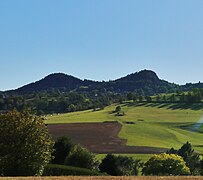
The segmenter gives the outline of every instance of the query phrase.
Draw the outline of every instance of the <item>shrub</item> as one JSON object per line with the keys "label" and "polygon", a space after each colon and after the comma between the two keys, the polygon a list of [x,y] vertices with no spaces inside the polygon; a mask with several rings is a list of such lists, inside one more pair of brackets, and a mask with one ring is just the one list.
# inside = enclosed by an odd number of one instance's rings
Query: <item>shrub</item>
{"label": "shrub", "polygon": [[122,111],[121,106],[116,106],[115,110],[114,111],[116,114],[116,116],[124,116],[126,114]]}
{"label": "shrub", "polygon": [[140,166],[140,160],[135,160],[131,157],[121,156],[117,156],[110,154],[108,154],[102,161],[99,167],[99,168],[101,172],[105,172],[110,175],[117,176],[123,176],[138,175],[138,170]]}
{"label": "shrub", "polygon": [[72,149],[70,153],[67,157],[65,161],[65,165],[69,165],[79,167],[85,168],[93,170],[98,170],[99,162],[97,160],[95,155],[79,145],[75,145],[73,149]]}
{"label": "shrub", "polygon": [[162,154],[152,156],[145,164],[143,169],[142,172],[145,175],[189,175],[190,173],[190,171],[182,157],[178,155],[162,153]]}
{"label": "shrub", "polygon": [[69,154],[72,149],[73,149],[74,145],[71,140],[65,137],[62,137],[58,138],[54,145],[54,150],[53,155],[54,159],[52,161],[53,164],[64,164],[66,158]]}
{"label": "shrub", "polygon": [[104,158],[99,166],[99,168],[101,172],[105,172],[110,175],[114,176],[118,175],[117,170],[116,164],[116,160],[115,156],[111,154],[107,154],[105,158]]}

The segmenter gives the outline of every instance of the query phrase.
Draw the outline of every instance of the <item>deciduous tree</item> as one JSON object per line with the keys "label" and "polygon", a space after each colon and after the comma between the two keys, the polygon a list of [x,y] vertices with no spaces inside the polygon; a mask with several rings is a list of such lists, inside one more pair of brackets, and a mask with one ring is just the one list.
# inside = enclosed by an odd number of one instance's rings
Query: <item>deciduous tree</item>
{"label": "deciduous tree", "polygon": [[43,122],[43,118],[31,114],[27,111],[19,112],[14,110],[5,114],[0,116],[0,167],[1,167],[0,171],[0,175],[7,176],[18,176],[37,175],[41,175],[45,166],[47,165],[51,158],[51,154],[53,150],[53,142],[48,132],[47,128]]}

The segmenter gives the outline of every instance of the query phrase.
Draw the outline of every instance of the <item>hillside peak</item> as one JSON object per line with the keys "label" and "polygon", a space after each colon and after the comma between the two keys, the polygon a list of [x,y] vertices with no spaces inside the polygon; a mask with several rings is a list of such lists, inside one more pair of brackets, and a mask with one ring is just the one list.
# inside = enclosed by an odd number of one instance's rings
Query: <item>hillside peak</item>
{"label": "hillside peak", "polygon": [[153,82],[156,82],[160,80],[155,72],[151,70],[145,70],[147,69],[143,70],[142,70],[138,72],[133,73],[121,78],[116,80],[117,81],[136,81],[145,80],[149,80]]}
{"label": "hillside peak", "polygon": [[159,80],[158,76],[157,75],[154,71],[150,70],[143,70],[137,73],[137,76],[138,74],[141,78],[146,79],[150,79]]}
{"label": "hillside peak", "polygon": [[73,79],[77,80],[75,79],[79,80],[79,79],[73,76],[65,74],[66,73],[53,73],[51,74],[50,74],[45,77],[44,76],[44,80],[61,80],[66,79],[64,80],[69,79]]}
{"label": "hillside peak", "polygon": [[29,84],[17,89],[16,91],[21,92],[29,92],[45,90],[53,88],[62,88],[73,89],[80,86],[81,85],[83,81],[73,76],[68,75],[63,73],[53,73],[49,75],[40,80],[33,83]]}
{"label": "hillside peak", "polygon": [[147,89],[147,93],[149,94],[153,94],[159,92],[164,92],[164,88],[161,89],[160,87],[171,88],[168,82],[159,79],[157,75],[154,71],[145,69],[138,72],[133,73],[115,80],[103,83],[101,82],[96,82],[89,80],[82,80],[73,76],[62,73],[52,73],[40,80],[29,84],[15,90],[14,91],[22,93],[27,92],[35,92],[44,90],[55,89],[64,89],[67,91],[75,90],[81,91],[80,87],[84,86],[88,87],[84,90],[90,92],[88,91],[98,90],[104,92],[108,91],[117,92],[134,92],[140,89]]}

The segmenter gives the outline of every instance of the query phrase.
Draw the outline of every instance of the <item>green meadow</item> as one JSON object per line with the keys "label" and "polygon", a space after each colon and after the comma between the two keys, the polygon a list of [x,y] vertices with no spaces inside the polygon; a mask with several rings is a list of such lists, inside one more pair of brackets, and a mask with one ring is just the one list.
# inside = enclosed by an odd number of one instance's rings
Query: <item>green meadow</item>
{"label": "green meadow", "polygon": [[127,145],[132,146],[147,146],[169,148],[173,147],[176,148],[180,148],[187,140],[191,143],[197,152],[203,153],[203,138],[202,127],[200,127],[200,130],[194,130],[193,126],[203,115],[203,111],[202,107],[198,108],[197,105],[192,105],[157,103],[139,103],[127,102],[120,105],[125,114],[124,116],[116,116],[113,112],[118,104],[115,104],[107,107],[102,110],[96,111],[89,110],[85,111],[77,112],[48,116],[46,122],[48,124],[63,123],[96,122],[113,121],[117,121],[122,124],[122,128],[119,134],[119,138],[127,139]]}
{"label": "green meadow", "polygon": [[[144,162],[148,161],[150,157],[154,156],[151,154],[122,154],[122,156],[126,156],[131,157],[135,159],[140,159]],[[96,155],[96,156],[98,160],[102,160],[106,155],[107,154],[100,154]],[[113,154],[116,155],[120,155],[118,154]]]}

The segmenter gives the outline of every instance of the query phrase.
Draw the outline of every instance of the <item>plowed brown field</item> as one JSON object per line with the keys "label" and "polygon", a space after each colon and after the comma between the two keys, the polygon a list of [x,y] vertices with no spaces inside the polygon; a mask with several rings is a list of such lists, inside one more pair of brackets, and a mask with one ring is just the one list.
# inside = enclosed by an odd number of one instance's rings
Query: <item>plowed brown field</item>
{"label": "plowed brown field", "polygon": [[145,146],[126,146],[127,141],[125,139],[121,139],[118,137],[118,133],[120,132],[122,125],[117,122],[105,122],[103,123],[78,123],[62,124],[58,124],[48,125],[49,132],[53,135],[54,139],[55,139],[61,136],[65,136],[69,137],[76,143],[78,143],[82,145],[91,151],[95,153],[120,153],[131,154],[129,153],[136,154],[149,154],[160,153],[166,151],[166,149],[162,148],[151,147]]}

